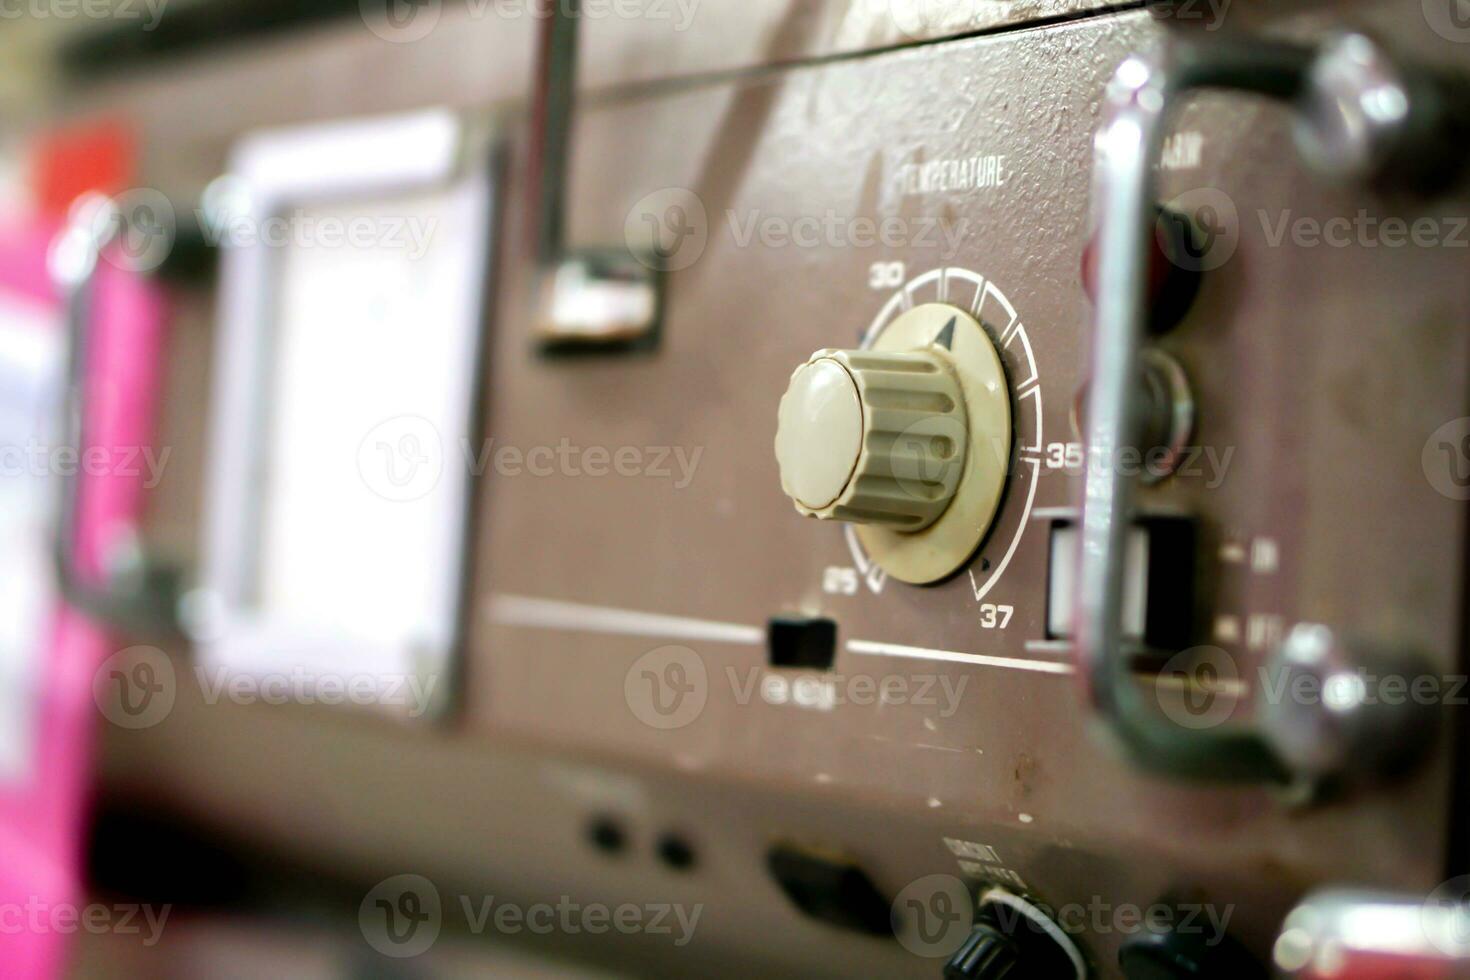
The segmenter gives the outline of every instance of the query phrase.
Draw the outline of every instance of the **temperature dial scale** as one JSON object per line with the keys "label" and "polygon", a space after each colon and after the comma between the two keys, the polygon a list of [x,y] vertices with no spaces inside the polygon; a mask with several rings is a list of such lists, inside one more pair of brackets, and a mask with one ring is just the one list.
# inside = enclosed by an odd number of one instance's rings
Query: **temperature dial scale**
{"label": "temperature dial scale", "polygon": [[[1023,325],[1000,291],[967,270],[942,269],[917,278],[893,296],[865,335],[859,350],[820,350],[796,369],[780,406],[776,450],[784,489],[804,516],[848,522],[858,567],[866,572],[875,565],[902,581],[918,584],[936,582],[963,568],[992,529],[1011,474],[1014,404],[1025,403],[1023,459],[1027,464],[1026,512],[1029,508],[1041,459],[1039,379]],[[1005,543],[1004,559],[985,566],[986,591],[1004,568],[1024,526],[1024,513]],[[1006,368],[1025,386],[1012,391]]]}

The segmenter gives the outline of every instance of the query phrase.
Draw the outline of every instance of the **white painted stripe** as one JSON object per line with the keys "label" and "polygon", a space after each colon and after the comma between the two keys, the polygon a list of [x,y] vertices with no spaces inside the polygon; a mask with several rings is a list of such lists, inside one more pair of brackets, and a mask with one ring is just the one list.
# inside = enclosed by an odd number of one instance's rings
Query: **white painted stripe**
{"label": "white painted stripe", "polygon": [[[1241,679],[1220,679],[1205,685],[1196,684],[1183,675],[1161,675],[1138,669],[1134,675],[1138,681],[1158,687],[1173,687],[1177,688],[1194,687],[1229,696],[1242,698],[1250,695],[1250,685]],[[1023,646],[1028,653],[1071,655],[1075,647],[1070,640],[1057,639],[1053,640],[1029,640]]]}
{"label": "white painted stripe", "polygon": [[669,638],[698,641],[759,645],[765,643],[766,631],[760,627],[598,606],[549,599],[509,595],[498,595],[490,597],[488,609],[490,620],[500,625],[530,628]]}
{"label": "white painted stripe", "polygon": [[1031,519],[1037,520],[1077,519],[1081,516],[1080,508],[1073,506],[1038,507],[1031,512]]}
{"label": "white painted stripe", "polygon": [[1204,684],[1198,683],[1185,676],[1179,675],[1159,675],[1136,671],[1134,676],[1139,680],[1151,684],[1156,687],[1163,687],[1181,689],[1193,689],[1208,693],[1217,694],[1238,698],[1244,698],[1250,694],[1250,687],[1245,681],[1237,679],[1222,679]]}
{"label": "white painted stripe", "polygon": [[899,657],[965,663],[1009,669],[1061,675],[1072,674],[1075,668],[1072,664],[993,656],[940,650],[860,640],[851,640],[846,643],[847,650],[856,654]]}

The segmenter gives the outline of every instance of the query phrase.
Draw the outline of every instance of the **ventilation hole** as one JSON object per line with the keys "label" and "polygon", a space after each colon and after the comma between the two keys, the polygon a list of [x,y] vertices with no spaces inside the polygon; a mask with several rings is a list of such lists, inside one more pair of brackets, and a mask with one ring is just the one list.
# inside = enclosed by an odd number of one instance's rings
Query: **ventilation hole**
{"label": "ventilation hole", "polygon": [[599,816],[588,825],[588,840],[599,850],[607,854],[618,854],[625,850],[627,843],[627,836],[620,822],[609,816]]}
{"label": "ventilation hole", "polygon": [[685,871],[690,869],[696,864],[696,856],[692,845],[683,837],[674,833],[665,833],[656,842],[656,852],[663,863],[674,870]]}

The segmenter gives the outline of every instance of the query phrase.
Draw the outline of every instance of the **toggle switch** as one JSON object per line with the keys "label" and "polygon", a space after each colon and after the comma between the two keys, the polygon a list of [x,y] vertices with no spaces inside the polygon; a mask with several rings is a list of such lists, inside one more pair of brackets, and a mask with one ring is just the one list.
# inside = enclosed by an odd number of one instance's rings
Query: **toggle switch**
{"label": "toggle switch", "polygon": [[[1194,638],[1195,574],[1198,529],[1193,521],[1185,517],[1156,515],[1141,517],[1129,531],[1125,545],[1124,582],[1121,627],[1124,638],[1153,651],[1188,647]],[[1074,633],[1077,557],[1080,529],[1072,521],[1057,521],[1051,526],[1045,633],[1050,640],[1072,640]]]}
{"label": "toggle switch", "polygon": [[[1155,224],[1149,250],[1146,281],[1149,332],[1156,335],[1166,333],[1181,322],[1192,306],[1200,288],[1205,251],[1191,217],[1174,209],[1160,206],[1154,209]],[[1098,293],[1098,245],[1094,235],[1084,247],[1081,263],[1081,275],[1084,292],[1095,305]]]}

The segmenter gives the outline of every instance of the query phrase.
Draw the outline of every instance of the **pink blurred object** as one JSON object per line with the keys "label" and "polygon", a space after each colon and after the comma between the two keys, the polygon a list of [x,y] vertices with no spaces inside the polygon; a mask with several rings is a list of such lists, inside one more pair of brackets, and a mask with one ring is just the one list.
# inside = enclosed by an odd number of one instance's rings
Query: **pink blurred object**
{"label": "pink blurred object", "polygon": [[[30,757],[18,773],[0,772],[0,960],[6,977],[49,978],[61,975],[68,942],[78,927],[75,915],[58,921],[51,916],[57,908],[79,909],[85,902],[81,872],[93,762],[93,741],[100,714],[93,697],[93,675],[116,646],[105,629],[62,604],[53,585],[46,586],[52,603],[31,668]],[[149,444],[167,306],[157,285],[140,276],[103,260],[94,274],[83,427],[88,445],[123,450]],[[113,536],[142,515],[145,473],[140,467],[118,467],[99,473],[78,469],[77,562],[84,573],[95,574]],[[0,234],[0,295],[30,311],[42,310],[60,342],[66,326],[62,299],[48,274],[47,256],[57,228],[38,226]],[[52,402],[59,415],[60,385]]]}

